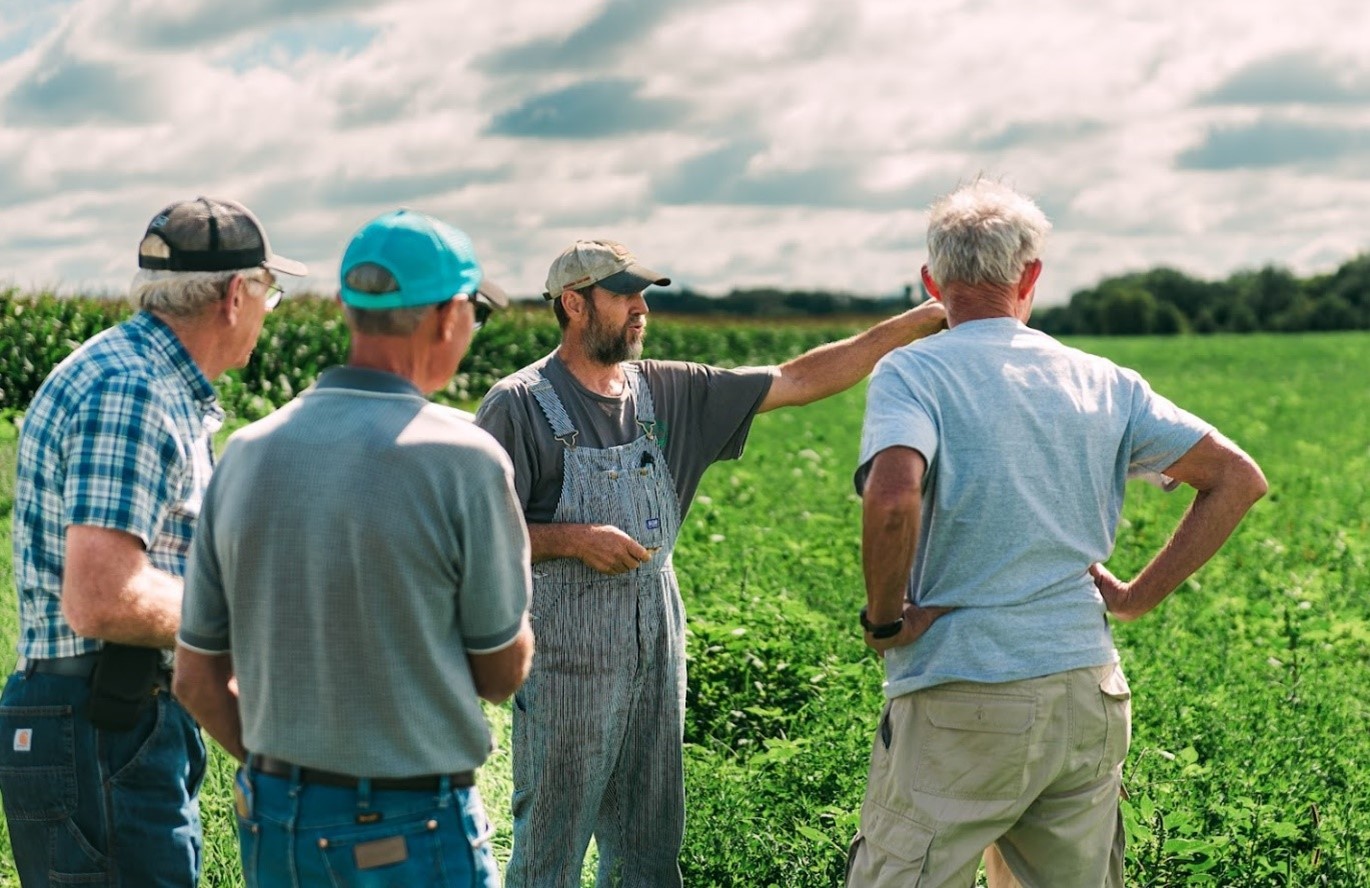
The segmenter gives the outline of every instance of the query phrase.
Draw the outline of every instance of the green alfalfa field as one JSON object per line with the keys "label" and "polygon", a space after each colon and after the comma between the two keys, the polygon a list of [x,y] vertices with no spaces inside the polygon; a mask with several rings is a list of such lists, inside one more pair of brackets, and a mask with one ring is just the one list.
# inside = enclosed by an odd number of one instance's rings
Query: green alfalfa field
{"label": "green alfalfa field", "polygon": [[[1134,739],[1125,770],[1128,884],[1142,886],[1370,886],[1370,505],[1370,335],[1335,335],[1075,340],[1074,344],[1140,370],[1164,394],[1216,424],[1261,462],[1272,489],[1213,562],[1148,617],[1114,630],[1134,692]],[[850,487],[863,405],[862,388],[820,404],[759,416],[743,459],[711,468],[686,523],[676,560],[690,616],[690,682],[687,739],[688,826],[682,865],[688,886],[831,886],[840,884],[846,844],[855,828],[872,733],[880,707],[880,668],[854,628],[862,594],[858,544],[859,504]],[[1126,576],[1158,548],[1191,497],[1134,484],[1110,567]],[[226,758],[218,752],[203,794],[206,886],[240,885]],[[509,752],[503,746],[480,777],[502,862],[508,855]],[[14,466],[15,427],[0,421],[0,534],[8,538]],[[8,544],[0,548],[0,649],[12,652],[16,621]],[[0,832],[0,885],[17,885],[6,838]],[[501,739],[507,739],[507,709],[488,708]]]}

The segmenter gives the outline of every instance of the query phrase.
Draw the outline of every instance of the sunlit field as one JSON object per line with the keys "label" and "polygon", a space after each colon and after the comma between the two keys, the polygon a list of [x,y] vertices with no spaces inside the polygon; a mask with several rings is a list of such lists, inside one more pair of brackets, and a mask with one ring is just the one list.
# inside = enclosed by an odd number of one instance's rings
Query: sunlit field
{"label": "sunlit field", "polygon": [[[1159,391],[1212,422],[1257,458],[1272,489],[1213,562],[1149,616],[1114,629],[1134,693],[1134,739],[1125,770],[1128,884],[1151,886],[1370,886],[1370,549],[1370,335],[1076,340],[1074,344],[1140,370]],[[688,823],[682,866],[688,886],[824,886],[840,885],[846,846],[855,828],[870,745],[881,703],[879,662],[863,647],[855,616],[863,599],[858,544],[859,504],[851,485],[863,405],[863,388],[819,404],[759,416],[743,459],[711,468],[685,524],[676,559],[689,614]],[[1131,489],[1111,569],[1129,576],[1158,548],[1191,498],[1187,489],[1168,495],[1139,484]],[[206,831],[205,885],[241,885],[228,788],[232,765],[218,751],[202,799]],[[481,786],[498,831],[494,845],[502,863],[508,856],[509,755],[502,747],[482,771]],[[13,423],[0,420],[0,535],[9,538],[15,448]],[[0,549],[0,648],[13,654],[16,620],[8,544]],[[17,885],[7,839],[0,832],[0,885]],[[502,741],[507,737],[507,709],[489,709]]]}

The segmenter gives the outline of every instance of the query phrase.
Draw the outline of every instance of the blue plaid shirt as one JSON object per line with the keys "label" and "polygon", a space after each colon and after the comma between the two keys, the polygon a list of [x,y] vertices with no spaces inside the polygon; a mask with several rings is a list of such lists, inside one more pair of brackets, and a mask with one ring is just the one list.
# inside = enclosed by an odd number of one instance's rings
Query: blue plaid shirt
{"label": "blue plaid shirt", "polygon": [[129,320],[90,339],[53,370],[37,392],[21,424],[12,534],[20,619],[19,654],[32,659],[63,657],[99,650],[101,641],[77,636],[62,616],[60,600],[67,525],[86,525],[125,531],[143,540],[153,567],[183,577],[194,523],[213,467],[212,436],[224,419],[212,386],[172,330],[153,314],[141,312]]}

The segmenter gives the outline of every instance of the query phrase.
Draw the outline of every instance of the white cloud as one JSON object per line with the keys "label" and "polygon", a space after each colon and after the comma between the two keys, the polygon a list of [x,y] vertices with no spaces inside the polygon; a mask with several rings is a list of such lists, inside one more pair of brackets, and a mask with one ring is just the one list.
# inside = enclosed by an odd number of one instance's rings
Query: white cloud
{"label": "white cloud", "polygon": [[1370,13],[1359,0],[1326,0],[1290,11],[1273,0],[1247,2],[938,0],[768,3],[763,0],[582,0],[270,2],[266,0],[81,0],[30,4],[0,18],[0,265],[20,285],[120,288],[132,271],[132,247],[148,218],[169,200],[204,193],[242,198],[263,217],[277,250],[313,263],[319,286],[331,288],[344,241],[368,217],[402,203],[432,212],[470,231],[492,273],[516,293],[536,294],[551,256],[576,235],[611,233],[681,282],[711,291],[762,284],[894,293],[918,271],[927,199],[980,172],[1004,177],[1036,196],[1055,219],[1042,300],[1051,303],[1107,274],[1165,263],[1208,277],[1274,261],[1304,272],[1324,270],[1370,245],[1363,148],[1370,128],[1370,67],[1358,67]]}

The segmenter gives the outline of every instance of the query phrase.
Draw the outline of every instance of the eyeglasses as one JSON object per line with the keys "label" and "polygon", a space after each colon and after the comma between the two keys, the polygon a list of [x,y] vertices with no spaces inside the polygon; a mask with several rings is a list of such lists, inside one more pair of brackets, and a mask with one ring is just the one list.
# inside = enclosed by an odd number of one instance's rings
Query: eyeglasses
{"label": "eyeglasses", "polygon": [[494,307],[483,294],[478,291],[463,297],[473,306],[474,318],[472,329],[473,332],[480,329],[493,313]]}
{"label": "eyeglasses", "polygon": [[264,285],[263,297],[265,304],[266,310],[270,311],[276,307],[280,302],[284,292],[283,288],[274,282],[268,282],[257,278],[255,282]]}

